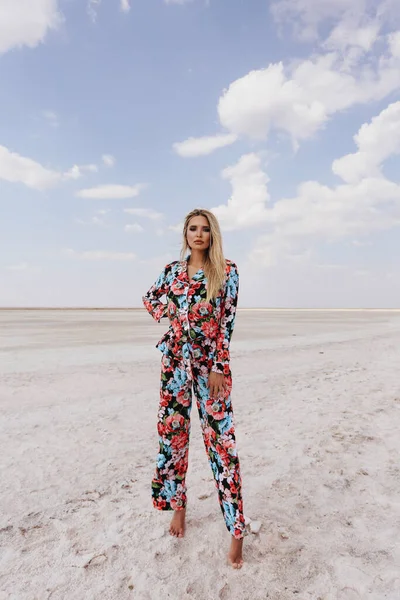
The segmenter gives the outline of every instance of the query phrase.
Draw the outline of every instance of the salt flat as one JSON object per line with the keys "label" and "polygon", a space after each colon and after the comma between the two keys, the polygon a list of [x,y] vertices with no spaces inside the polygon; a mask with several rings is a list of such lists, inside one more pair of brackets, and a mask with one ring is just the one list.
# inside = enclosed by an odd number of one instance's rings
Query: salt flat
{"label": "salt flat", "polygon": [[239,311],[232,346],[233,398],[244,487],[245,515],[262,521],[261,533],[245,538],[245,567],[237,573],[224,564],[229,538],[220,510],[201,438],[196,410],[191,413],[193,422],[188,480],[189,496],[187,534],[181,541],[167,535],[169,515],[155,511],[151,506],[150,487],[157,447],[156,420],[160,355],[154,346],[166,328],[165,321],[157,326],[144,311],[0,311],[0,433],[1,445],[0,532],[0,599],[27,600],[189,599],[256,600],[399,600],[400,596],[400,435],[400,311]]}

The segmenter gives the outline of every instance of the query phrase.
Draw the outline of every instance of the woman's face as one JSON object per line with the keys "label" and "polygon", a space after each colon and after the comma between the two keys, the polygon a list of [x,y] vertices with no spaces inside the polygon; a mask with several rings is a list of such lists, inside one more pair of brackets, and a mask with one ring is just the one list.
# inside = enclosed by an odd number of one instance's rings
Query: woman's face
{"label": "woman's face", "polygon": [[187,230],[187,242],[191,250],[192,249],[201,250],[205,250],[209,248],[211,235],[210,232],[210,228],[208,220],[206,217],[201,215],[202,216],[195,216],[190,219]]}

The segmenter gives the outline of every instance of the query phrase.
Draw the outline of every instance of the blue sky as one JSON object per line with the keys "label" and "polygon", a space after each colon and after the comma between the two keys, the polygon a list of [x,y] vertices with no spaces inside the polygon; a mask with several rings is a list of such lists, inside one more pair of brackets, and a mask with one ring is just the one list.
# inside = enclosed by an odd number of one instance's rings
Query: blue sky
{"label": "blue sky", "polygon": [[400,26],[394,0],[249,0],[245,3],[225,0],[164,1],[160,0],[24,0],[0,0],[0,108],[2,116],[0,131],[0,306],[141,306],[141,297],[168,261],[178,258],[181,238],[179,229],[185,214],[197,205],[212,209],[221,221],[226,256],[238,263],[241,280],[241,307],[400,307]]}

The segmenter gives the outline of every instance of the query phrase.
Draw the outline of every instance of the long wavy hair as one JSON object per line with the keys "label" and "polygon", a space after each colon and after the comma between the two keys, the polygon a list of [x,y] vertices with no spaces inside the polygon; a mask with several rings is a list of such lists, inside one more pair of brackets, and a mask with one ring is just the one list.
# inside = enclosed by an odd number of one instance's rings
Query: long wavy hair
{"label": "long wavy hair", "polygon": [[226,263],[223,251],[222,237],[220,227],[216,216],[210,211],[206,209],[195,209],[188,213],[185,218],[183,230],[183,240],[181,254],[181,261],[186,258],[187,252],[190,248],[187,241],[187,232],[190,220],[196,216],[204,216],[208,221],[210,228],[210,243],[207,251],[203,269],[207,280],[207,302],[216,297],[220,291],[225,281]]}

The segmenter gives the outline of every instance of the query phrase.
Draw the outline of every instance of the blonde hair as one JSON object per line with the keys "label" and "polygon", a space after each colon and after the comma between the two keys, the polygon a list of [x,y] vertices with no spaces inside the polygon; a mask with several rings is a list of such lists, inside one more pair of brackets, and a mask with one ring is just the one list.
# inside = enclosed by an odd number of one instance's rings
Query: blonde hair
{"label": "blonde hair", "polygon": [[187,251],[190,248],[187,242],[187,232],[190,220],[196,216],[204,216],[208,221],[210,228],[210,243],[208,248],[204,265],[204,272],[207,279],[207,302],[216,297],[220,291],[225,281],[226,261],[223,252],[222,237],[218,221],[214,214],[206,209],[195,209],[188,213],[185,218],[183,230],[183,241],[181,253],[181,259],[185,260]]}

